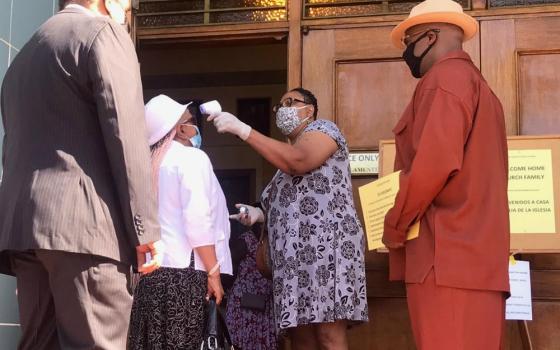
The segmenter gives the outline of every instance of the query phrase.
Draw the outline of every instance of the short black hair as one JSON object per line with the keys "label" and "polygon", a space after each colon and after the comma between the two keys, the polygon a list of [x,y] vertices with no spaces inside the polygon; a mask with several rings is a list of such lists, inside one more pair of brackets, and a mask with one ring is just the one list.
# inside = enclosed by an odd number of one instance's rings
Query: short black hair
{"label": "short black hair", "polygon": [[197,126],[201,125],[202,119],[202,114],[200,111],[200,105],[201,103],[197,101],[193,101],[187,108],[187,109],[192,116],[195,121]]}
{"label": "short black hair", "polygon": [[304,98],[304,102],[307,104],[313,105],[314,109],[314,111],[313,118],[316,119],[318,114],[318,104],[317,99],[312,92],[301,87],[300,87],[289,90],[292,92],[296,92],[300,93],[303,97]]}
{"label": "short black hair", "polygon": [[59,8],[60,10],[64,9],[65,6],[69,3],[70,3],[71,0],[59,0]]}

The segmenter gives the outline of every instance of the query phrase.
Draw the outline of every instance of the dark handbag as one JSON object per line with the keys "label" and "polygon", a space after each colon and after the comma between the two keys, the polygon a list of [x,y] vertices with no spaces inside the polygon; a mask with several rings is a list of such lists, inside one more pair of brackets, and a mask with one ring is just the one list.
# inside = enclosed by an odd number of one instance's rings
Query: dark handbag
{"label": "dark handbag", "polygon": [[257,269],[261,274],[264,278],[272,279],[272,262],[270,252],[269,244],[268,233],[266,229],[266,222],[262,224],[261,230],[261,234],[257,245],[256,254],[256,261]]}
{"label": "dark handbag", "polygon": [[202,343],[200,347],[201,350],[236,350],[232,344],[231,338],[226,326],[225,319],[214,299],[210,299],[206,308],[206,325]]}
{"label": "dark handbag", "polygon": [[246,293],[242,295],[240,302],[240,306],[243,308],[259,311],[263,311],[265,310],[266,298],[264,295],[259,295],[250,293]]}

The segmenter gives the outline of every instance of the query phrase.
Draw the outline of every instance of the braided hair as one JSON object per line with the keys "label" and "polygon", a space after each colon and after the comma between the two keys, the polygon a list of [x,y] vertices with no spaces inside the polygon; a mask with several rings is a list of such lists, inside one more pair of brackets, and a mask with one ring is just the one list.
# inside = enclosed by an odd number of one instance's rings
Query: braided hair
{"label": "braided hair", "polygon": [[200,111],[200,103],[195,101],[191,103],[190,103],[187,108],[189,112],[192,116],[195,121],[195,125],[200,126],[203,119],[202,113]]}
{"label": "braided hair", "polygon": [[292,92],[296,92],[300,93],[303,97],[304,102],[313,106],[314,108],[313,119],[315,120],[317,119],[318,109],[318,104],[317,99],[312,92],[301,87],[300,87],[289,90]]}
{"label": "braided hair", "polygon": [[174,127],[170,132],[157,142],[154,145],[150,146],[151,159],[152,177],[152,185],[154,190],[156,194],[156,199],[159,191],[159,169],[165,155],[169,149],[176,134],[176,130]]}

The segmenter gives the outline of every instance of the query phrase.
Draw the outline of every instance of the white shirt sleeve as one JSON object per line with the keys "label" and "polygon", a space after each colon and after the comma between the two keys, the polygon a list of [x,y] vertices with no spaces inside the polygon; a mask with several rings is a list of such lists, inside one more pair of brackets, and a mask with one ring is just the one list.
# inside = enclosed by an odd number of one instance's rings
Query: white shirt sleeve
{"label": "white shirt sleeve", "polygon": [[210,161],[204,153],[200,152],[196,156],[191,158],[196,164],[189,163],[178,168],[180,183],[180,197],[182,208],[182,217],[187,239],[192,248],[211,245],[215,245],[216,239],[213,227],[213,221],[211,188],[213,171]]}

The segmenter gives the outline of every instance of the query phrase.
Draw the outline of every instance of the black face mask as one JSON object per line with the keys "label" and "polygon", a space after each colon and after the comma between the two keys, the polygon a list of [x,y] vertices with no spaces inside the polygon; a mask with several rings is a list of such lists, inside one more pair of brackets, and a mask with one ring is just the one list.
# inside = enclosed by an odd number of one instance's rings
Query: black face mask
{"label": "black face mask", "polygon": [[421,78],[421,63],[423,59],[428,53],[432,47],[433,47],[437,40],[432,43],[421,55],[420,57],[415,57],[414,52],[416,43],[422,39],[427,36],[430,31],[428,31],[422,35],[416,40],[408,45],[402,56],[406,63],[409,67],[412,75],[416,78]]}

